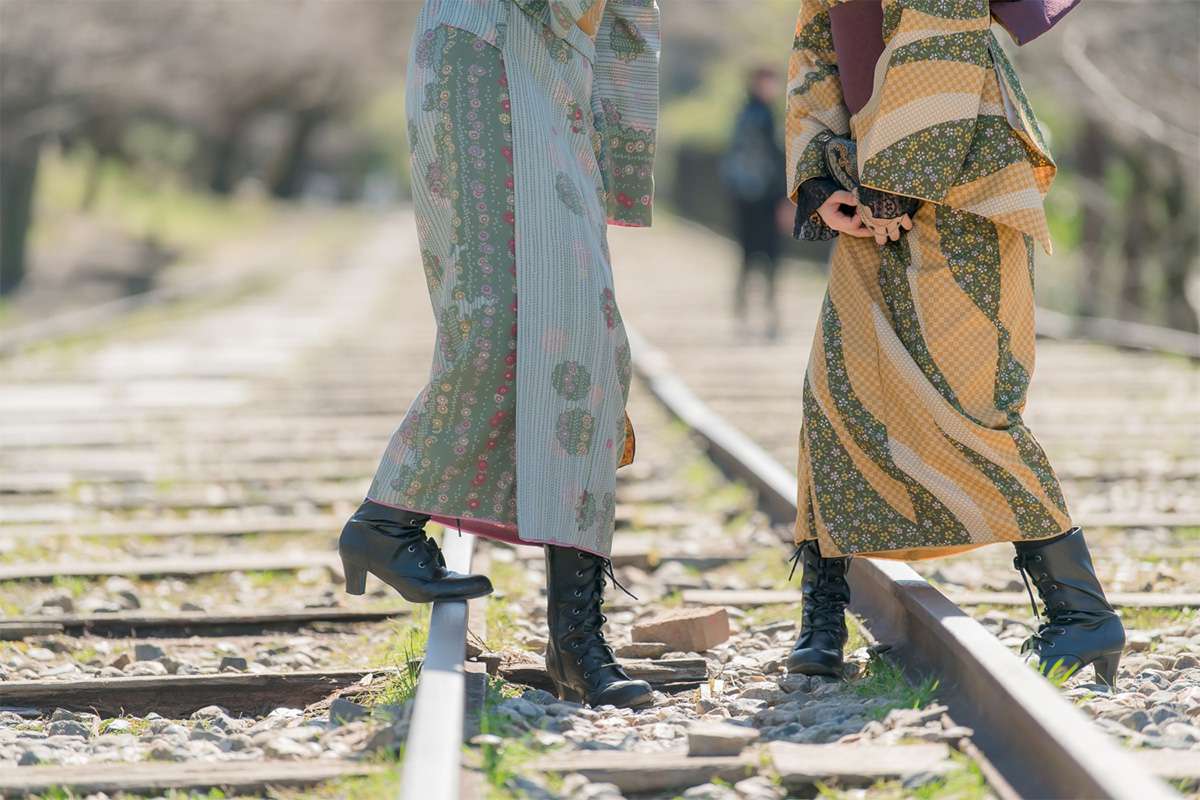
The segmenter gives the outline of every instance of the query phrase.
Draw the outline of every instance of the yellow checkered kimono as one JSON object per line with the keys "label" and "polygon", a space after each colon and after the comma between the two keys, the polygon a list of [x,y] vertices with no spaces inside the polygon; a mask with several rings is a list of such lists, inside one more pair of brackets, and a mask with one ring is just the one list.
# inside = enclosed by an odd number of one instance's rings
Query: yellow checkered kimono
{"label": "yellow checkered kimono", "polygon": [[871,100],[851,118],[842,99],[828,11],[835,0],[802,0],[789,71],[787,122],[789,191],[794,200],[803,181],[827,175],[817,136],[825,131],[852,136],[858,143],[859,172],[863,185],[923,200],[912,227],[899,241],[880,246],[872,239],[841,236],[834,249],[830,280],[804,386],[796,541],[818,538],[823,555],[862,554],[908,559],[943,555],[998,541],[1045,538],[1070,529],[1071,523],[1057,478],[1021,415],[1034,362],[1033,246],[1051,248],[1042,203],[1056,170],[1014,70],[992,34],[988,0],[883,0],[885,51],[877,64]]}

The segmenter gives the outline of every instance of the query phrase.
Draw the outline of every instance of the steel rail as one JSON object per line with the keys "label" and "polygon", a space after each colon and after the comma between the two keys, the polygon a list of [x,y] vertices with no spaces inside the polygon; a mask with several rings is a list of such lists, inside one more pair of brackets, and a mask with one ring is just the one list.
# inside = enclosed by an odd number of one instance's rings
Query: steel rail
{"label": "steel rail", "polygon": [[[428,632],[428,638],[406,741],[400,795],[403,800],[457,800],[459,795],[465,700],[464,662],[468,614],[467,601],[434,602]],[[442,549],[449,570],[465,573],[470,572],[476,537],[468,534],[457,535],[446,529]]]}
{"label": "steel rail", "polygon": [[[1114,800],[1153,800],[1179,797],[1168,786],[1142,768],[1134,757],[1098,730],[1047,681],[1025,665],[977,622],[904,563],[856,557],[849,574],[853,598],[851,607],[878,641],[891,645],[889,655],[895,657],[912,677],[934,674],[940,680],[939,699],[948,705],[954,721],[974,728],[974,743],[1015,790],[1026,798],[1104,798]],[[703,440],[714,463],[758,490],[760,505],[775,521],[791,524],[796,516],[796,477],[747,436],[730,425],[696,396],[672,369],[667,358],[627,325],[635,370],[654,396]]]}

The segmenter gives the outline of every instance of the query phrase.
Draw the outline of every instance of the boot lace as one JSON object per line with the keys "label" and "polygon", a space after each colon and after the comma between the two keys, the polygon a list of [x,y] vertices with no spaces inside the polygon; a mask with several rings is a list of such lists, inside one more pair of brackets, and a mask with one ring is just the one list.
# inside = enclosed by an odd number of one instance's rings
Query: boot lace
{"label": "boot lace", "polygon": [[[1057,588],[1054,584],[1046,589],[1045,584],[1052,577],[1047,573],[1035,574],[1029,567],[1029,563],[1039,563],[1043,557],[1037,553],[1020,553],[1014,559],[1014,566],[1020,573],[1029,598],[1034,616],[1041,624],[1021,645],[1021,653],[1032,651],[1039,654],[1043,649],[1054,649],[1056,636],[1066,635],[1066,626],[1077,621],[1074,613],[1061,601],[1053,605],[1047,600],[1047,594]],[[1035,586],[1045,605],[1045,621],[1039,609],[1033,591]]]}
{"label": "boot lace", "polygon": [[591,567],[577,570],[576,577],[587,579],[589,586],[587,590],[576,589],[575,596],[583,598],[583,605],[572,608],[574,616],[583,622],[573,623],[567,629],[571,631],[578,631],[575,638],[575,646],[571,648],[576,654],[577,665],[586,667],[582,675],[585,680],[606,668],[615,668],[624,675],[611,647],[604,637],[603,628],[608,619],[602,612],[604,589],[607,583],[606,578],[634,600],[638,599],[616,578],[610,559],[580,553],[580,559],[592,561]]}
{"label": "boot lace", "polygon": [[840,635],[845,625],[844,609],[849,600],[849,589],[845,579],[849,558],[822,558],[815,545],[806,542],[799,545],[791,558],[792,568],[788,576],[790,580],[800,562],[804,561],[806,569],[811,569],[815,579],[810,596],[812,602],[805,602],[801,620],[811,631]]}
{"label": "boot lace", "polygon": [[411,541],[400,543],[393,554],[393,560],[399,558],[402,551],[413,553],[421,552],[422,556],[417,565],[419,569],[425,569],[431,561],[445,568],[445,560],[440,548],[435,540],[420,531]]}

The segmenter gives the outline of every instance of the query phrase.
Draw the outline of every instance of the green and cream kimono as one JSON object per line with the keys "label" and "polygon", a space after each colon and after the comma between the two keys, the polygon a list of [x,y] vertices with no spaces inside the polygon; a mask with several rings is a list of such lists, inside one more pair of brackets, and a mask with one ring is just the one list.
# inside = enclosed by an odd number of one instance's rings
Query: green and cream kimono
{"label": "green and cream kimono", "polygon": [[607,0],[592,37],[577,23],[597,16],[594,0],[427,0],[418,21],[408,74],[407,102],[416,220],[438,335],[430,381],[392,438],[367,496],[378,503],[426,513],[465,531],[532,544],[554,543],[607,555],[612,545],[616,468],[632,456],[632,431],[624,414],[631,374],[629,346],[616,304],[606,236],[608,223],[645,227],[650,221],[658,87],[658,10],[654,0]]}
{"label": "green and cream kimono", "polygon": [[954,553],[992,542],[1046,538],[1068,530],[1072,523],[1053,469],[1022,416],[1034,362],[1033,256],[1035,244],[1050,247],[1042,201],[1056,170],[1013,68],[993,36],[988,0],[882,0],[884,50],[877,63],[871,100],[852,117],[844,104],[830,25],[830,10],[838,0],[802,0],[789,73],[787,132],[790,190],[793,198],[807,181],[827,177],[821,138],[831,133],[855,138],[862,184],[922,201],[911,229],[895,242],[840,236],[832,257],[829,286],[807,370],[799,461],[797,542],[817,538],[823,555],[868,554],[893,558],[923,558]]}

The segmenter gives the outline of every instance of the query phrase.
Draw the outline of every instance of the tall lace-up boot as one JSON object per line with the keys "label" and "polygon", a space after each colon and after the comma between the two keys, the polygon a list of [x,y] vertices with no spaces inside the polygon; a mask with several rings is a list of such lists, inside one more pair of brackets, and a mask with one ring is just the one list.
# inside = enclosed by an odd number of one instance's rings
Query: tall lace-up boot
{"label": "tall lace-up boot", "polygon": [[653,702],[653,691],[647,682],[630,678],[617,662],[612,649],[604,637],[603,626],[606,621],[602,608],[606,576],[616,582],[609,560],[573,548],[545,545],[547,583],[547,617],[549,636],[546,652],[546,666],[561,699],[586,703],[592,706],[610,705],[631,708],[647,705]]}
{"label": "tall lace-up boot", "polygon": [[808,540],[799,545],[793,559],[793,574],[797,562],[803,562],[802,586],[803,602],[801,632],[788,660],[787,668],[789,673],[843,677],[844,649],[848,635],[844,612],[850,601],[850,589],[846,576],[850,561],[850,557],[822,558],[817,540]]}
{"label": "tall lace-up boot", "polygon": [[436,542],[425,535],[424,527],[431,517],[365,500],[346,524],[339,539],[339,551],[343,564],[347,592],[356,595],[364,594],[367,572],[371,573],[395,589],[409,602],[425,603],[441,600],[472,599],[492,593],[492,586],[487,576],[471,574],[465,575],[447,569],[445,560]]}
{"label": "tall lace-up boot", "polygon": [[1034,634],[1023,644],[1022,649],[1042,674],[1061,680],[1091,664],[1099,681],[1114,687],[1125,638],[1124,625],[1106,598],[1096,573],[1082,529],[1074,528],[1066,534],[1048,541],[1016,543],[1017,554],[1013,565],[1022,573],[1036,616],[1038,609],[1028,582],[1033,582],[1044,605],[1045,619]]}

